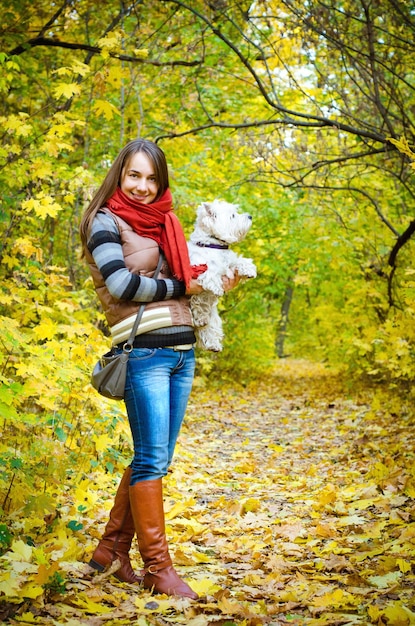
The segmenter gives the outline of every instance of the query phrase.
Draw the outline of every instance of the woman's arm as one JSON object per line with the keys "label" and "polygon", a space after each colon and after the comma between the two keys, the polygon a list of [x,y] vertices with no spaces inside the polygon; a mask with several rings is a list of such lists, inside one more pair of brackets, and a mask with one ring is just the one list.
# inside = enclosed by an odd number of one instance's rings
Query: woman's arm
{"label": "woman's arm", "polygon": [[92,254],[94,261],[103,277],[107,288],[111,295],[118,299],[146,302],[165,300],[178,297],[185,294],[185,286],[183,282],[175,279],[155,279],[134,274],[126,267],[122,249],[121,238],[116,223],[110,215],[98,212],[93,221],[89,238],[87,244],[89,252]]}

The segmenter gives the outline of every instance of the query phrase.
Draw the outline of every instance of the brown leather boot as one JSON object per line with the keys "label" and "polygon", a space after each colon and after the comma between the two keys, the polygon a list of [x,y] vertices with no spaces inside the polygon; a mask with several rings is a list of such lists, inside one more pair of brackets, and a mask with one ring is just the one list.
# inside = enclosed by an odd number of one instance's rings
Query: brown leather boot
{"label": "brown leather boot", "polygon": [[121,563],[121,567],[113,574],[117,579],[123,582],[134,583],[142,583],[143,577],[135,574],[132,568],[129,555],[129,552],[133,538],[135,534],[135,529],[130,507],[129,489],[131,473],[131,467],[127,467],[122,478],[116,494],[113,507],[110,513],[110,518],[106,526],[103,536],[93,554],[89,564],[93,568],[101,572],[108,568],[114,560],[118,559]]}
{"label": "brown leather boot", "polygon": [[141,555],[144,562],[144,574],[143,587],[151,589],[156,593],[163,593],[171,596],[188,597],[192,599],[197,599],[198,595],[180,578],[173,567],[166,538],[162,488],[162,479],[139,482],[130,487],[130,503]]}

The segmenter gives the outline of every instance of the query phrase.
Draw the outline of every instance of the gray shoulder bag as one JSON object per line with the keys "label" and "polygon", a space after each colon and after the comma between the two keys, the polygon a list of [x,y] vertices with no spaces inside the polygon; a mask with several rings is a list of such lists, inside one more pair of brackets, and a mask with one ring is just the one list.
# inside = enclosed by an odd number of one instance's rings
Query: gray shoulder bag
{"label": "gray shoulder bag", "polygon": [[[113,350],[105,354],[99,359],[94,368],[91,377],[91,384],[100,394],[108,398],[116,400],[121,400],[124,398],[127,368],[129,356],[133,348],[134,339],[146,305],[141,303],[132,330],[128,339],[124,345],[122,352],[118,354],[114,354]],[[152,278],[157,278],[163,262],[163,256],[160,250],[159,262]]]}

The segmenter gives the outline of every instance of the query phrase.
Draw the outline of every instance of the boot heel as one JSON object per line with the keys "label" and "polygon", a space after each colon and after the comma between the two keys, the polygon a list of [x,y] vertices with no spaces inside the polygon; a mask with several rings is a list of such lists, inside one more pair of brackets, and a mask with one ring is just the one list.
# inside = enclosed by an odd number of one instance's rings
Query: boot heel
{"label": "boot heel", "polygon": [[89,562],[89,566],[100,572],[104,572],[105,568],[104,566],[91,559]]}

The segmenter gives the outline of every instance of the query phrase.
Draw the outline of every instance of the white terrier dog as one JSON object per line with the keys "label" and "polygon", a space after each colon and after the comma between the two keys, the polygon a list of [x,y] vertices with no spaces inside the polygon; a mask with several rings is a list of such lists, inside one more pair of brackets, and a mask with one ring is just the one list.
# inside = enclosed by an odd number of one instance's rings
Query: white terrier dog
{"label": "white terrier dog", "polygon": [[240,241],[245,237],[252,224],[252,217],[246,213],[238,213],[238,206],[219,200],[215,200],[209,203],[205,202],[198,207],[194,231],[191,235],[188,243],[190,260],[192,265],[207,264],[207,270],[198,277],[198,282],[203,288],[204,292],[192,296],[190,301],[195,327],[198,345],[206,350],[221,351],[223,336],[222,322],[218,313],[217,305],[220,298],[224,293],[222,277],[232,278],[235,273],[242,277],[256,277],[256,268],[252,260],[238,255],[233,251],[229,249],[229,245]]}

